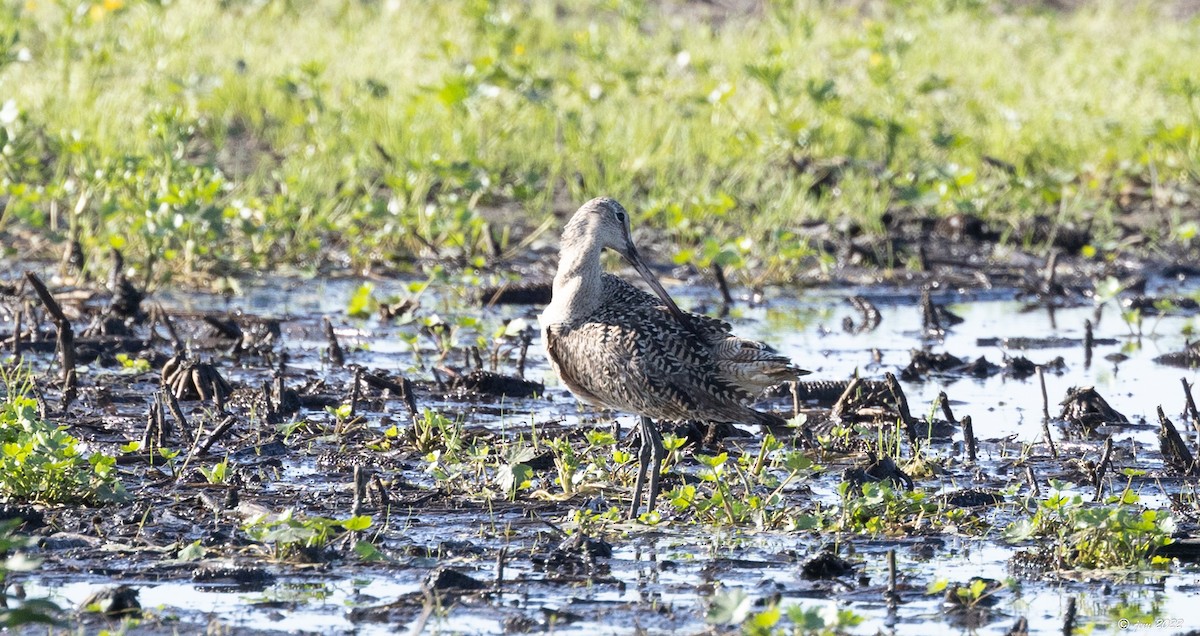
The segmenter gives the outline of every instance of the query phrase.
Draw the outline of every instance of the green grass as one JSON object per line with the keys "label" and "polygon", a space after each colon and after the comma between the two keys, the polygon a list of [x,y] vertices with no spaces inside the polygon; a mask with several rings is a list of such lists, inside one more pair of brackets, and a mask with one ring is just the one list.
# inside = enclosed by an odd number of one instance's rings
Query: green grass
{"label": "green grass", "polygon": [[[852,3],[778,2],[759,12],[711,20],[700,3],[622,1],[421,3],[347,0],[108,1],[30,0],[0,8],[0,93],[13,101],[0,112],[1,233],[76,236],[93,255],[113,244],[156,276],[297,264],[309,269],[400,265],[431,256],[480,267],[490,258],[485,232],[512,249],[501,226],[527,213],[527,229],[600,193],[618,197],[684,255],[735,252],[768,277],[785,278],[814,254],[795,230],[802,220],[849,217],[874,230],[888,209],[912,209],[923,214],[979,213],[1006,229],[1038,213],[1060,221],[1093,219],[1099,242],[1112,237],[1114,202],[1122,191],[1139,184],[1194,186],[1200,179],[1200,83],[1193,60],[1200,59],[1198,20],[1179,20],[1106,2],[1071,13],[1032,9],[999,10],[972,0]],[[836,190],[817,197],[809,191],[815,176],[794,169],[790,160],[849,160]],[[1169,239],[1178,227],[1147,228],[1152,239]],[[987,165],[985,156],[1011,164],[1015,174]]]}

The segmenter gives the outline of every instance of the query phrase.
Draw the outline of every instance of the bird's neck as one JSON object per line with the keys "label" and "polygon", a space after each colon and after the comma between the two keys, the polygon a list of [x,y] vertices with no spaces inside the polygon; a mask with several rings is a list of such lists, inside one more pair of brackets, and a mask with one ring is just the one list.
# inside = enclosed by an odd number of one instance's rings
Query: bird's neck
{"label": "bird's neck", "polygon": [[602,247],[594,241],[580,240],[564,235],[558,269],[554,279],[552,299],[544,314],[554,322],[570,322],[589,315],[603,302],[603,270],[601,264]]}

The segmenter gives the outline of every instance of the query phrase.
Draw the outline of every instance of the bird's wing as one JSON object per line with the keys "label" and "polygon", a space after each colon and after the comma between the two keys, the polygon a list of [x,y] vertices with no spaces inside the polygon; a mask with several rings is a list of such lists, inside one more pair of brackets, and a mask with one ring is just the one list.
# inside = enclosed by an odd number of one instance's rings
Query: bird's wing
{"label": "bird's wing", "polygon": [[662,306],[623,306],[611,312],[601,311],[590,321],[574,326],[553,325],[547,332],[547,348],[565,384],[582,399],[609,408],[646,415],[655,419],[681,420],[686,419],[757,422],[756,412],[742,405],[751,396],[739,386],[722,377],[709,345],[698,340],[696,335],[682,326]]}
{"label": "bird's wing", "polygon": [[[636,287],[618,276],[605,273],[603,277],[603,293],[607,303],[624,307],[659,307],[665,309],[662,300],[653,294]],[[701,314],[690,312],[683,313],[691,321],[689,328],[708,342],[715,343],[728,336],[731,331],[731,326],[728,322]]]}

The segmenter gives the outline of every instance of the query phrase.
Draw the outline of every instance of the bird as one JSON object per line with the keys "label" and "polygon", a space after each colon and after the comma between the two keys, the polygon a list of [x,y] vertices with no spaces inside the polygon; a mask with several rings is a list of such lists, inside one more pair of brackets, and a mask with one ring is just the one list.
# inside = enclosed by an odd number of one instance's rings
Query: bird
{"label": "bird", "polygon": [[[629,516],[637,519],[646,478],[649,471],[648,511],[654,511],[665,450],[656,420],[755,424],[770,427],[787,425],[783,417],[751,408],[748,403],[768,388],[810,373],[765,343],[736,337],[727,322],[680,309],[641,257],[632,238],[629,213],[613,198],[597,197],[583,204],[564,226],[550,302],[539,316],[542,340],[551,367],[568,390],[581,401],[599,408],[639,415],[639,464]],[[603,271],[601,257],[605,248],[620,254],[640,275],[654,293],[648,293],[621,278]]]}

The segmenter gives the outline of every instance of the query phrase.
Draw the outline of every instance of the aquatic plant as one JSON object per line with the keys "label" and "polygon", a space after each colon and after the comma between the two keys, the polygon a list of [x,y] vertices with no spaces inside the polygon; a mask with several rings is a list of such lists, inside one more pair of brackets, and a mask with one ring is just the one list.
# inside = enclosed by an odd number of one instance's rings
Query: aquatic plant
{"label": "aquatic plant", "polygon": [[462,447],[462,423],[459,419],[452,420],[440,412],[433,409],[426,408],[422,412],[421,418],[414,418],[413,424],[401,435],[419,452],[428,454],[440,449],[452,455],[458,452]]}
{"label": "aquatic plant", "polygon": [[994,602],[994,595],[1008,587],[1007,583],[975,577],[964,584],[952,584],[947,578],[938,578],[927,586],[926,595],[945,595],[949,604],[959,611],[977,611]]}
{"label": "aquatic plant", "polygon": [[937,503],[930,501],[926,493],[920,490],[908,491],[895,488],[887,482],[865,483],[861,485],[861,496],[857,494],[853,485],[844,481],[838,488],[842,501],[842,508],[835,518],[834,529],[875,535],[888,534],[913,534],[926,530],[936,518],[941,508]]}
{"label": "aquatic plant", "polygon": [[[288,509],[279,514],[261,514],[244,523],[243,529],[251,540],[266,545],[272,558],[281,561],[295,559],[310,561],[323,561],[322,553],[326,547],[345,536],[368,529],[372,523],[371,517],[361,515],[339,520],[320,516],[308,516],[296,515],[292,509]],[[370,551],[355,549],[360,554]]]}
{"label": "aquatic plant", "polygon": [[1050,539],[1038,543],[1038,549],[1046,551],[1053,566],[1065,569],[1102,569],[1139,568],[1164,565],[1170,561],[1155,555],[1155,550],[1170,543],[1176,522],[1168,510],[1150,510],[1141,505],[1139,495],[1128,488],[1098,504],[1087,502],[1082,495],[1070,491],[1067,484],[1054,479],[1047,497],[1037,502],[1033,516],[1016,520],[1005,529],[1004,536],[1011,543],[1021,543],[1034,539]]}
{"label": "aquatic plant", "polygon": [[54,504],[115,502],[125,500],[126,493],[116,474],[116,459],[97,451],[85,456],[81,443],[62,428],[45,420],[39,415],[37,400],[28,396],[32,385],[32,373],[24,366],[0,367],[0,389],[3,393],[0,409],[0,495],[9,500]]}
{"label": "aquatic plant", "polygon": [[850,610],[838,608],[834,605],[805,606],[798,604],[784,605],[777,600],[769,600],[764,604],[740,589],[719,591],[711,601],[706,619],[711,624],[739,626],[745,636],[768,636],[778,634],[788,634],[812,636],[830,636],[844,633],[863,622],[864,617]]}
{"label": "aquatic plant", "polygon": [[820,469],[803,452],[785,449],[769,434],[764,440],[765,449],[754,455],[742,455],[732,462],[728,453],[721,453],[715,456],[695,455],[702,468],[698,474],[702,484],[684,483],[665,494],[675,510],[692,514],[697,522],[725,525],[750,525],[762,529],[802,530],[816,527],[818,518],[784,496],[785,491],[799,480]]}
{"label": "aquatic plant", "polygon": [[8,581],[10,573],[35,571],[40,565],[40,561],[30,558],[23,550],[34,544],[34,540],[17,532],[22,522],[19,518],[0,521],[0,554],[6,555],[0,563],[0,627],[12,629],[31,624],[55,624],[62,610],[57,605],[48,599],[36,598],[25,598],[21,595],[15,595],[9,591]]}
{"label": "aquatic plant", "polygon": [[222,484],[226,483],[230,475],[230,468],[228,458],[227,458],[215,464],[210,468],[201,466],[197,468],[210,484]]}

